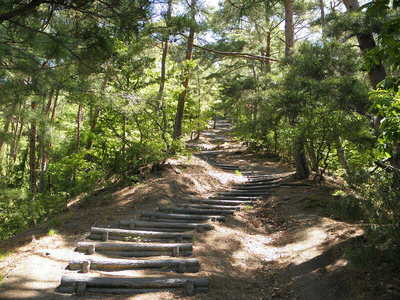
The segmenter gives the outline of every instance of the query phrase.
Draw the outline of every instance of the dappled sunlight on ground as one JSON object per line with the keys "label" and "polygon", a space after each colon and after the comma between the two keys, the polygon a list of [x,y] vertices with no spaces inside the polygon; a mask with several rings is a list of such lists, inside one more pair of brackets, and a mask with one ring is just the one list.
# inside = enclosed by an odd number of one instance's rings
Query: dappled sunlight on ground
{"label": "dappled sunlight on ground", "polygon": [[[0,264],[0,268],[7,275],[0,290],[0,299],[136,299],[143,300],[166,299],[232,299],[259,300],[279,299],[328,300],[345,299],[349,294],[349,288],[346,282],[350,275],[346,259],[342,256],[344,247],[362,234],[362,230],[348,223],[335,221],[316,211],[304,210],[305,197],[318,190],[321,197],[327,193],[317,188],[301,187],[291,188],[283,187],[273,189],[271,194],[258,201],[255,207],[247,207],[227,218],[226,223],[214,223],[215,230],[195,234],[193,257],[200,259],[201,271],[197,274],[189,274],[189,276],[206,276],[210,278],[210,293],[188,297],[179,292],[163,292],[132,296],[91,296],[79,297],[58,295],[53,293],[69,260],[83,258],[84,254],[74,252],[75,243],[83,240],[92,225],[115,225],[120,220],[133,218],[143,211],[154,211],[159,206],[169,206],[188,198],[204,198],[216,191],[228,190],[233,183],[242,183],[247,179],[238,172],[223,171],[209,164],[214,159],[241,167],[288,178],[293,173],[290,167],[257,154],[246,152],[241,144],[228,141],[229,136],[217,137],[221,130],[211,130],[191,144],[195,147],[211,150],[212,156],[194,156],[169,159],[161,170],[146,175],[146,181],[133,186],[118,186],[97,191],[94,196],[77,203],[51,224],[36,228],[0,245],[11,252]],[[155,276],[160,273],[150,270],[134,270],[136,271],[92,272],[100,276]],[[48,235],[49,228],[55,228],[55,234]],[[166,272],[164,276],[176,276],[174,272]],[[96,257],[109,257],[95,253]],[[229,146],[230,150],[220,151]]]}

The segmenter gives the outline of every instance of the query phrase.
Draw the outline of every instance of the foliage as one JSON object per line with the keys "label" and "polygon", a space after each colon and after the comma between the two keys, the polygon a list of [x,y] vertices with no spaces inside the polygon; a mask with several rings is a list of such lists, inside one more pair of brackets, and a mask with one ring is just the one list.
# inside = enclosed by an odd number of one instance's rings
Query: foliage
{"label": "foliage", "polygon": [[[185,34],[189,26],[195,26],[199,32],[204,26],[185,13],[177,14],[168,20],[159,21],[164,4],[145,0],[135,1],[106,1],[73,2],[67,1],[37,1],[38,5],[20,14],[24,4],[2,3],[0,16],[16,13],[12,18],[1,19],[0,38],[2,42],[0,46],[0,82],[3,94],[0,104],[0,180],[1,184],[0,215],[0,238],[6,238],[33,224],[45,221],[64,210],[70,199],[77,196],[90,194],[95,188],[116,180],[134,182],[140,180],[142,168],[163,163],[173,153],[187,153],[182,141],[172,139],[172,130],[178,95],[182,90],[181,84],[183,71],[194,73],[186,106],[183,127],[185,138],[207,126],[207,120],[212,116],[211,109],[219,88],[202,89],[206,85],[215,85],[215,79],[208,79],[209,69],[198,63],[198,58],[186,62],[182,62],[185,52],[180,46],[184,40],[175,36]],[[157,48],[159,39],[166,34],[174,35],[177,44],[172,44],[166,60],[167,72],[164,95],[159,96],[161,51]]]}

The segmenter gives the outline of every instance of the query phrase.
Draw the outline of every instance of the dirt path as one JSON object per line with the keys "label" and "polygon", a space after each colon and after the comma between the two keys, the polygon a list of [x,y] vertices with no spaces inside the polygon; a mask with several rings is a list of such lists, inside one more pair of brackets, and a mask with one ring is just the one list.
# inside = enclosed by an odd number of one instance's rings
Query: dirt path
{"label": "dirt path", "polygon": [[[23,233],[11,240],[0,243],[0,247],[11,253],[0,262],[0,271],[6,275],[0,286],[0,299],[308,299],[357,299],[351,288],[358,275],[349,270],[342,253],[345,246],[362,233],[360,229],[350,224],[333,220],[312,204],[331,195],[330,189],[312,185],[288,185],[275,187],[253,206],[245,206],[233,216],[228,216],[225,223],[213,223],[214,230],[195,234],[193,256],[200,261],[201,271],[191,276],[209,278],[210,285],[208,293],[200,293],[193,296],[185,296],[181,290],[143,294],[134,296],[102,296],[96,295],[74,296],[54,292],[70,260],[85,256],[74,251],[77,243],[85,238],[91,226],[115,226],[121,220],[136,218],[142,211],[148,211],[160,206],[173,206],[189,196],[193,198],[206,198],[218,191],[229,191],[233,184],[243,184],[247,179],[244,175],[247,169],[257,174],[268,174],[284,178],[283,183],[296,184],[305,184],[291,180],[291,169],[272,160],[249,152],[229,137],[229,128],[222,124],[216,129],[205,132],[195,146],[204,150],[197,156],[169,160],[169,166],[157,174],[153,174],[140,185],[131,187],[117,187],[99,191],[97,195],[71,208],[63,215],[42,227]],[[159,271],[113,271],[112,276],[147,277],[159,276]],[[241,166],[242,173],[215,167],[215,163]],[[98,276],[109,276],[110,272],[95,271]],[[366,297],[360,299],[379,299]]]}

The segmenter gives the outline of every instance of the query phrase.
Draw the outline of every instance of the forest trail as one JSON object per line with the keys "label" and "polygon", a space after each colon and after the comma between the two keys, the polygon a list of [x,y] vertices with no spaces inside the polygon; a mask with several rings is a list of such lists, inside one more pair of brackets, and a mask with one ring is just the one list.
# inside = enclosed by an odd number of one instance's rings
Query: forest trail
{"label": "forest trail", "polygon": [[[0,287],[0,299],[308,299],[353,299],[349,279],[354,277],[342,256],[344,246],[362,234],[361,230],[353,225],[328,218],[312,207],[314,203],[329,195],[329,191],[306,182],[295,182],[291,176],[291,169],[274,161],[248,151],[229,136],[230,124],[219,120],[216,128],[203,133],[201,139],[191,145],[203,149],[193,158],[170,160],[167,168],[137,187],[118,188],[111,191],[99,191],[97,196],[72,209],[59,223],[55,234],[46,234],[48,227],[40,228],[17,237],[6,246],[12,253],[1,263],[9,270]],[[132,296],[118,294],[131,293],[139,290],[150,292]],[[84,231],[91,226],[90,236]],[[116,294],[105,296],[102,292]]]}

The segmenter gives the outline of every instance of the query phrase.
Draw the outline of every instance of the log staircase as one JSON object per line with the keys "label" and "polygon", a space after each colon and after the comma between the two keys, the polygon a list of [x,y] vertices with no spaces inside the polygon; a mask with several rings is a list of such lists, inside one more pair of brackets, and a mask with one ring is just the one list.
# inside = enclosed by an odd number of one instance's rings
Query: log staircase
{"label": "log staircase", "polygon": [[[207,199],[189,198],[181,201],[174,207],[162,207],[155,211],[143,212],[138,219],[122,220],[119,225],[112,228],[92,227],[86,241],[77,243],[76,251],[82,253],[79,259],[70,261],[56,292],[81,295],[91,294],[131,295],[150,292],[183,290],[189,296],[199,293],[208,292],[210,279],[194,275],[201,269],[201,265],[197,258],[192,258],[194,237],[214,228],[213,223],[218,222],[223,222],[237,211],[246,206],[253,205],[256,200],[268,194],[271,188],[279,186],[280,179],[267,175],[249,171],[243,171],[239,166],[220,163],[215,159],[217,151],[203,151],[200,156],[216,167],[229,172],[240,172],[248,177],[248,181],[244,183],[235,185],[227,191],[219,192]],[[109,272],[125,270],[147,270],[157,271],[160,275],[156,277],[133,277],[110,275],[104,276],[104,272]],[[226,133],[231,125],[225,121],[217,121],[219,132]],[[223,140],[220,136],[216,136],[214,141],[219,142]],[[104,271],[100,276],[96,271]]]}

